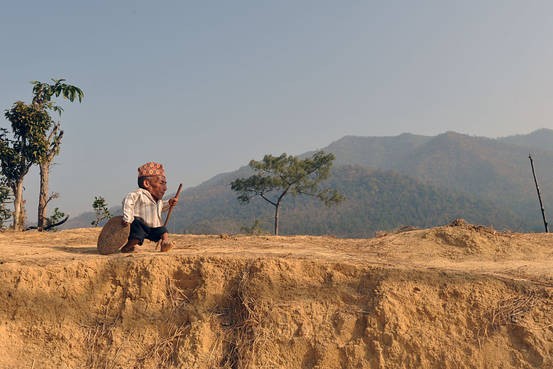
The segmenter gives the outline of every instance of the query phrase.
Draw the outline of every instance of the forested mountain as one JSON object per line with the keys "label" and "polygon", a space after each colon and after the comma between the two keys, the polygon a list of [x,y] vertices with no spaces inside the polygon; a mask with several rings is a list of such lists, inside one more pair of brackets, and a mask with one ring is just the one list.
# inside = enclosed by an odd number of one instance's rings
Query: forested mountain
{"label": "forested mountain", "polygon": [[[369,237],[379,230],[389,230],[404,226],[428,227],[434,225],[447,223],[453,219],[460,217],[477,224],[492,224],[497,228],[521,229],[528,226],[521,218],[507,208],[501,208],[488,201],[479,198],[441,189],[430,185],[424,185],[409,177],[394,172],[368,169],[358,166],[346,166],[342,165],[335,168],[330,179],[324,184],[340,191],[347,198],[342,203],[328,208],[318,201],[303,197],[287,197],[282,206],[280,228],[281,234],[326,234],[353,237]],[[218,179],[208,191],[199,187],[184,194],[182,206],[177,208],[173,213],[174,231],[188,233],[233,233],[240,232],[242,227],[251,226],[255,220],[259,221],[263,229],[270,232],[272,227],[274,208],[260,198],[247,205],[240,205],[236,199],[236,193],[232,192],[228,184],[235,178],[235,173]]]}
{"label": "forested mountain", "polygon": [[540,129],[526,135],[516,135],[497,139],[498,141],[512,144],[524,147],[528,149],[535,150],[553,150],[553,130],[547,129]]}
{"label": "forested mountain", "polygon": [[[459,217],[473,223],[521,231],[542,231],[543,227],[528,157],[530,151],[534,158],[546,212],[553,199],[553,130],[541,130],[530,134],[494,139],[470,136],[449,132],[434,137],[405,134],[394,137],[361,137],[347,136],[322,149],[337,155],[332,176],[324,185],[339,189],[347,200],[331,209],[309,199],[287,197],[282,208],[280,229],[282,234],[331,234],[339,236],[360,237],[372,236],[377,230],[389,230],[404,226],[428,227],[445,223]],[[249,176],[249,168],[244,167],[235,172],[218,175],[196,187],[184,190],[179,206],[173,211],[170,232],[201,233],[238,233],[244,227],[250,227],[257,220],[263,229],[269,232],[272,226],[273,207],[259,198],[248,205],[240,205],[229,185],[235,178]],[[69,226],[88,226],[92,214],[84,214],[70,222]]]}
{"label": "forested mountain", "polygon": [[373,168],[388,169],[395,169],[394,164],[400,162],[410,155],[412,152],[432,139],[431,137],[408,134],[402,134],[395,137],[368,137],[346,136],[339,140],[322,149],[327,152],[332,152],[336,157],[335,164],[356,165]]}
{"label": "forested mountain", "polygon": [[[532,229],[540,229],[539,209],[528,156],[532,152],[536,165],[544,202],[553,205],[553,130],[542,129],[525,136],[515,136],[498,139],[476,137],[449,132],[434,137],[412,136],[410,142],[417,141],[416,145],[408,145],[409,149],[401,152],[398,150],[395,156],[390,155],[391,160],[380,160],[379,168],[397,171],[425,183],[490,200],[497,204],[511,209],[529,222]],[[405,141],[405,135],[400,135],[397,142],[386,137],[380,138],[345,138],[339,141],[339,150],[335,149],[335,142],[323,150],[335,153],[340,163],[347,156],[352,163],[366,166],[374,162],[369,156],[378,157],[382,155],[381,145],[390,140],[395,143]],[[343,147],[364,147],[364,157],[344,153]]]}

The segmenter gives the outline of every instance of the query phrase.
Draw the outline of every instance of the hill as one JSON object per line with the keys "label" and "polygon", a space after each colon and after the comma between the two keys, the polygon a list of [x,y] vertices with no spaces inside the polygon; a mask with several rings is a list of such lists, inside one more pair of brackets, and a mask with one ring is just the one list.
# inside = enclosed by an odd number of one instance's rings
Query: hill
{"label": "hill", "polygon": [[377,168],[385,170],[393,170],[397,168],[393,163],[398,163],[404,160],[415,150],[430,141],[432,137],[409,134],[405,133],[394,137],[368,137],[346,136],[324,148],[322,150],[333,153],[336,157],[336,165],[357,165],[372,168]]}
{"label": "hill", "polygon": [[[483,199],[458,192],[445,190],[429,184],[423,184],[409,177],[395,172],[370,169],[358,166],[342,166],[333,169],[331,177],[324,185],[336,189],[345,196],[345,201],[335,206],[328,208],[318,201],[303,197],[287,197],[283,203],[281,211],[280,231],[282,235],[298,234],[329,235],[344,237],[372,237],[377,231],[388,230],[404,226],[425,227],[446,223],[452,219],[461,217],[475,223],[492,225],[498,229],[522,229],[528,226],[523,219],[507,208],[503,208]],[[184,191],[181,196],[181,203],[173,211],[169,227],[172,232],[199,234],[243,233],[257,221],[259,231],[272,232],[274,208],[261,199],[254,199],[247,205],[240,204],[236,198],[236,193],[230,189],[230,184],[235,178],[251,174],[246,167],[237,172],[218,176],[198,187]]]}
{"label": "hill", "polygon": [[552,144],[553,142],[553,130],[549,129],[540,129],[525,135],[518,135],[510,136],[498,139],[498,141],[516,145],[532,150],[530,151],[539,150],[549,151],[553,150]]}
{"label": "hill", "polygon": [[552,235],[502,232],[458,221],[450,225],[390,234],[370,239],[341,239],[332,237],[216,236],[171,235],[177,247],[169,253],[156,253],[149,242],[136,254],[97,255],[95,244],[100,229],[93,228],[47,233],[0,233],[0,367],[8,369],[33,368],[180,368],[213,369],[293,368],[348,369],[358,368],[417,369],[446,368],[471,369],[480,368],[533,369],[553,367],[553,310]]}
{"label": "hill", "polygon": [[[546,209],[553,204],[553,172],[545,164],[553,162],[553,131],[544,129],[525,136],[517,136],[495,139],[476,137],[449,132],[433,137],[402,135],[392,138],[388,137],[374,138],[345,137],[323,149],[335,154],[339,163],[345,160],[353,164],[368,166],[376,165],[373,157],[382,157],[382,146],[390,142],[409,142],[404,150],[399,150],[385,160],[379,160],[376,167],[386,170],[392,170],[411,177],[423,183],[431,184],[440,188],[456,191],[493,202],[496,206],[508,208],[526,221],[529,226],[525,230],[543,230],[539,214],[539,208],[528,156],[529,152],[533,153]],[[359,152],[358,147],[363,147],[363,155],[353,155],[346,150],[349,146],[355,152]]]}
{"label": "hill", "polygon": [[[352,166],[338,166],[332,171],[332,175],[325,185],[336,189],[345,196],[346,200],[336,206],[328,208],[318,201],[303,197],[286,199],[282,206],[280,229],[282,234],[306,234],[321,235],[327,234],[343,237],[370,237],[380,230],[388,230],[403,226],[427,227],[432,225],[445,223],[457,217],[464,217],[475,223],[486,221],[498,228],[523,228],[522,220],[506,208],[502,209],[489,202],[462,194],[447,191],[428,185],[421,184],[409,177],[395,173]],[[259,198],[245,206],[238,203],[235,193],[231,191],[228,185],[236,175],[230,175],[213,184],[207,192],[205,186],[199,189],[199,197],[189,192],[183,199],[183,206],[175,209],[173,224],[184,224],[187,228],[175,231],[186,233],[239,233],[244,226],[251,226],[254,220],[258,220],[263,228],[268,232],[272,231],[273,214],[274,208]],[[210,196],[200,196],[206,193]]]}
{"label": "hill", "polygon": [[[464,135],[452,131],[434,137],[405,134],[394,137],[363,137],[347,136],[322,149],[336,155],[334,173],[328,184],[342,191],[348,200],[336,208],[328,209],[318,204],[299,199],[285,199],[281,228],[282,234],[328,234],[351,237],[373,236],[375,231],[392,229],[404,226],[433,226],[457,217],[462,217],[479,224],[491,225],[499,229],[509,229],[521,231],[541,231],[543,226],[528,156],[529,151],[533,153],[546,211],[553,205],[553,172],[545,165],[553,161],[553,131],[541,130],[530,134],[494,139]],[[260,201],[242,207],[230,189],[231,180],[251,174],[245,166],[234,172],[217,175],[208,181],[183,193],[181,204],[175,209],[170,230],[176,232],[203,233],[236,233],[258,221],[267,232],[271,229],[272,208]],[[91,213],[69,221],[68,227],[82,227],[90,224]]]}

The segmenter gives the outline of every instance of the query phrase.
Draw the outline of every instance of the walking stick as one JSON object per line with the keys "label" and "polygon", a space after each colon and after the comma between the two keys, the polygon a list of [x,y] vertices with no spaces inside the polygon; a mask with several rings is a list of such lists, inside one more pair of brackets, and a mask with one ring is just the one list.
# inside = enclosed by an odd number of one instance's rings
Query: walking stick
{"label": "walking stick", "polygon": [[[164,223],[163,226],[167,226],[170,216],[174,206],[172,204],[169,209]],[[177,201],[182,188],[182,182],[179,186],[175,196],[175,199],[177,199]]]}
{"label": "walking stick", "polygon": [[[165,227],[167,226],[168,222],[174,206],[170,204],[170,209],[169,207],[168,212],[165,221],[163,225]],[[182,182],[179,186],[175,196],[175,199],[177,199],[177,201],[182,188]],[[156,245],[155,249],[157,250],[158,247],[162,247],[159,245],[161,244],[161,240],[157,242]]]}

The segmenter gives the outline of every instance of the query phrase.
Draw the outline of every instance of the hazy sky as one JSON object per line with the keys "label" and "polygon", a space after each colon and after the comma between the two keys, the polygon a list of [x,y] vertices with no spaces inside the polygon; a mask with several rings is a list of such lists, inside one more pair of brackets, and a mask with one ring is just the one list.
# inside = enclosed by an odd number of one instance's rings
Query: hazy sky
{"label": "hazy sky", "polygon": [[[51,173],[51,190],[62,195],[50,205],[73,215],[90,210],[94,195],[104,195],[110,206],[119,205],[125,193],[136,188],[136,167],[147,161],[161,161],[167,169],[170,193],[182,182],[185,188],[197,185],[218,173],[231,171],[266,153],[298,154],[323,147],[345,135],[372,136],[393,136],[406,132],[433,136],[451,130],[472,135],[495,137],[527,133],[542,127],[553,128],[553,2],[509,0],[447,1],[282,1],[126,1],[21,1],[2,1],[0,17],[0,107],[4,112],[17,100],[31,102],[31,80],[48,81],[52,78],[65,78],[85,91],[83,104],[60,102],[65,111],[60,120],[65,133],[61,152]],[[30,222],[36,222],[37,172],[33,171],[25,181]],[[2,113],[0,125],[9,126]]]}

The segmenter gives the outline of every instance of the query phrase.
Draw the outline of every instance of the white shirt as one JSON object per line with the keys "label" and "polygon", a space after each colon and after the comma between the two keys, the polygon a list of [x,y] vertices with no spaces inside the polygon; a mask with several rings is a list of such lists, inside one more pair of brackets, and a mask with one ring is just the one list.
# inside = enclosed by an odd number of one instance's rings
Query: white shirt
{"label": "white shirt", "polygon": [[135,217],[141,218],[148,227],[162,227],[162,211],[166,211],[169,207],[168,201],[158,200],[156,202],[148,190],[140,188],[127,194],[123,201],[123,220],[128,223],[132,223]]}

